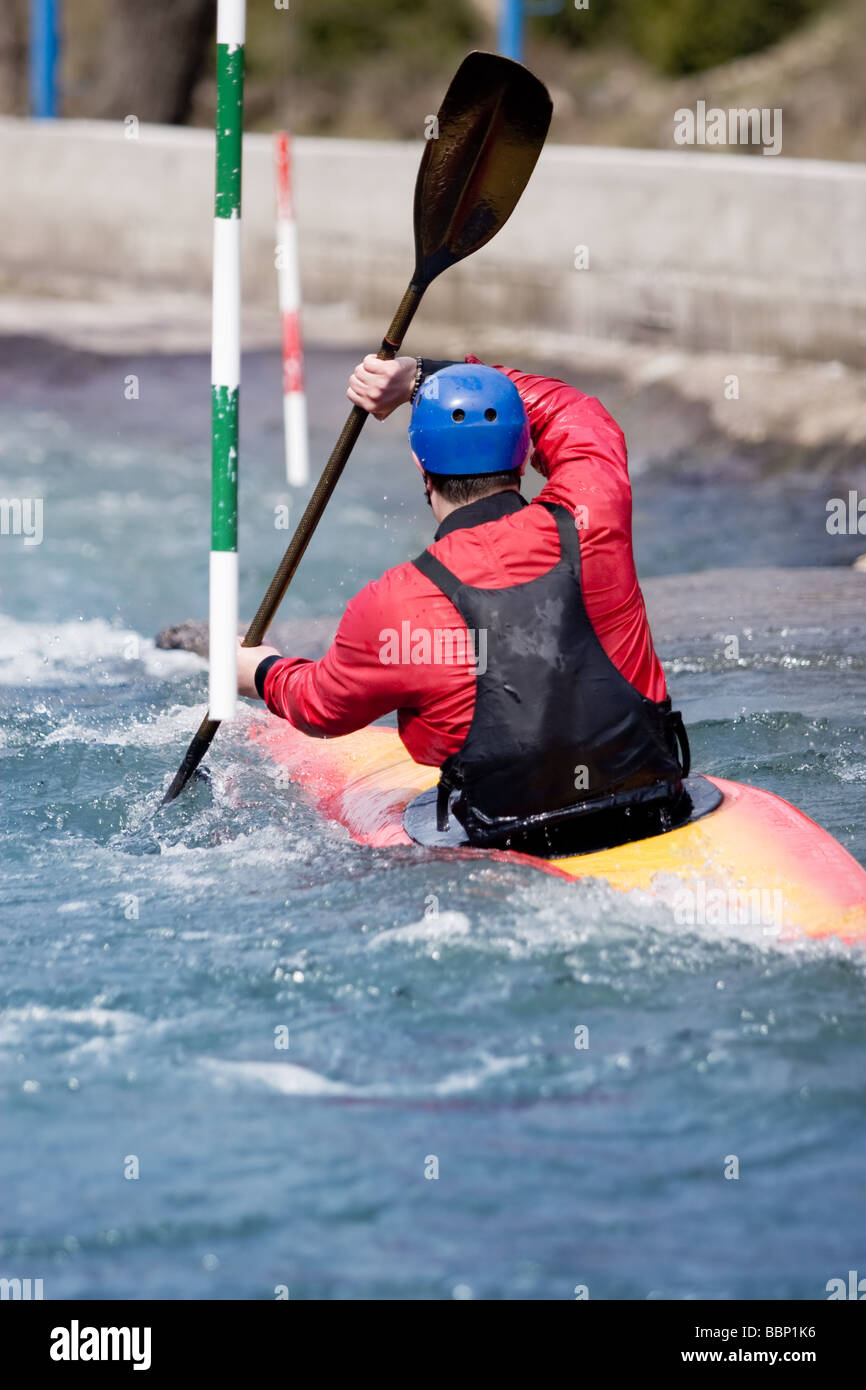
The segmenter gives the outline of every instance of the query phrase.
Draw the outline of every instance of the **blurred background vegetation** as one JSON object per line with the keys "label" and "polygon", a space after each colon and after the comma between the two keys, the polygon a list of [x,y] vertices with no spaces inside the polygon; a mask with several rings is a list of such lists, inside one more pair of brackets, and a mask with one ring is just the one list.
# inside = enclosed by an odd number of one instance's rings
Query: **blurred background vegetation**
{"label": "blurred background vegetation", "polygon": [[[586,9],[576,9],[573,0],[527,0],[526,61],[550,86],[556,102],[554,137],[557,141],[670,148],[674,109],[703,98],[709,105],[783,107],[785,155],[866,159],[866,4],[861,0],[591,0]],[[247,125],[255,130],[287,125],[299,134],[417,138],[425,115],[434,110],[459,57],[473,47],[496,47],[497,0],[289,0],[289,8],[277,8],[273,0],[248,0]],[[210,125],[214,116],[213,43],[215,0],[63,0],[62,110],[68,116],[119,118],[132,112],[142,119]],[[27,0],[0,0],[0,110],[25,113]]]}
{"label": "blurred background vegetation", "polygon": [[714,4],[704,0],[604,0],[593,7],[591,0],[587,11],[576,10],[573,4],[564,3],[551,15],[533,21],[539,33],[549,34],[577,47],[608,43],[619,45],[645,60],[659,75],[676,76],[699,72],[768,47],[797,28],[806,17],[827,6],[827,0],[725,0]]}

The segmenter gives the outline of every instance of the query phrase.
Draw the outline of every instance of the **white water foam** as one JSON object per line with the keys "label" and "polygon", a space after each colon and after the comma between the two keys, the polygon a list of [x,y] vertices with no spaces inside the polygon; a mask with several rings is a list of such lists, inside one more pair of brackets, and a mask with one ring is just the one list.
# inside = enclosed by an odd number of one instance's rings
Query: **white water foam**
{"label": "white water foam", "polygon": [[405,1097],[419,1098],[423,1095],[449,1097],[474,1092],[491,1078],[525,1067],[528,1063],[527,1056],[497,1058],[484,1053],[476,1064],[425,1085],[417,1083],[410,1087],[392,1084],[360,1086],[333,1080],[307,1067],[285,1062],[234,1062],[211,1058],[200,1058],[200,1063],[214,1078],[218,1085],[242,1085],[264,1086],[282,1095],[302,1098],[335,1097],[371,1100]]}
{"label": "white water foam", "polygon": [[81,723],[71,716],[62,721],[44,739],[44,746],[72,743],[126,747],[160,747],[187,739],[208,712],[206,705],[174,705],[150,718],[98,729]]}
{"label": "white water foam", "polygon": [[85,680],[91,684],[117,686],[130,684],[143,674],[158,680],[184,679],[205,666],[203,659],[190,652],[157,650],[152,639],[143,637],[133,630],[113,626],[102,618],[58,623],[21,622],[0,613],[0,685],[50,687],[79,685]]}
{"label": "white water foam", "polygon": [[464,1071],[450,1074],[437,1083],[434,1088],[435,1094],[442,1096],[465,1094],[478,1089],[490,1078],[503,1075],[527,1066],[529,1059],[526,1055],[511,1057],[495,1057],[482,1053],[479,1065]]}
{"label": "white water foam", "polygon": [[440,913],[433,914],[408,925],[386,930],[371,938],[368,944],[369,949],[377,948],[394,943],[407,944],[429,944],[434,946],[468,937],[471,931],[471,921],[464,913],[457,911],[445,911]]}
{"label": "white water foam", "polygon": [[[19,1046],[32,1040],[34,1032],[43,1037],[51,1031],[62,1030],[73,1041],[79,1042],[78,1051],[85,1047],[101,1046],[108,1042],[127,1042],[146,1025],[144,1018],[128,1011],[106,1009],[98,1005],[77,1009],[56,1008],[45,1005],[35,1004],[0,1012],[0,1046],[10,1047]],[[79,1041],[81,1031],[90,1032],[91,1036],[84,1044]]]}
{"label": "white water foam", "polygon": [[307,1097],[361,1095],[365,1094],[365,1089],[335,1082],[310,1069],[290,1063],[229,1062],[211,1058],[201,1058],[201,1065],[210,1072],[218,1083],[245,1083],[260,1084],[285,1095]]}

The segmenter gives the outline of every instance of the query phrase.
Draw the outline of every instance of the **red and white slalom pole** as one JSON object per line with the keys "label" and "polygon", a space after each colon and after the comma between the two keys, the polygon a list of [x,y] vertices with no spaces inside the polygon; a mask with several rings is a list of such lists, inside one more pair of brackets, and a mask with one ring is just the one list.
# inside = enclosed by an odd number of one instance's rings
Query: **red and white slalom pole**
{"label": "red and white slalom pole", "polygon": [[287,132],[278,132],[275,137],[277,233],[276,263],[278,275],[278,290],[282,329],[283,399],[286,473],[288,484],[301,487],[309,481],[309,460],[307,415],[303,373],[303,355],[300,325],[300,286],[297,231],[293,205],[291,139]]}

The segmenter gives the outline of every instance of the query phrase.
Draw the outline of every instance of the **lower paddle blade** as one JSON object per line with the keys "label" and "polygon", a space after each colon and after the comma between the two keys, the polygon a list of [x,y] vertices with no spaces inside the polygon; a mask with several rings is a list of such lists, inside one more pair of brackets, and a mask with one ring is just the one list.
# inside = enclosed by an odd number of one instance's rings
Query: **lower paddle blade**
{"label": "lower paddle blade", "polygon": [[164,806],[175,800],[196,771],[207,752],[219,727],[219,722],[205,718],[193,738],[185,755],[182,763],[171,784],[161,800],[160,807]]}
{"label": "lower paddle blade", "polygon": [[474,51],[463,61],[450,86],[437,116],[438,126],[427,143],[418,176],[415,193],[416,282],[428,284],[441,271],[483,246],[499,231],[513,211],[531,175],[547,135],[552,113],[552,101],[544,84],[520,64],[494,54]]}

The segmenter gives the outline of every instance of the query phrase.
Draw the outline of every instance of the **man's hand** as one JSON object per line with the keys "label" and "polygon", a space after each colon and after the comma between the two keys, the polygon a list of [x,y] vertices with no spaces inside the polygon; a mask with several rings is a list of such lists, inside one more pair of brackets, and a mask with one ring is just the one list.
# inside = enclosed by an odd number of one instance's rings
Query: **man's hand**
{"label": "man's hand", "polygon": [[262,660],[269,656],[277,656],[282,655],[272,646],[243,647],[241,638],[238,638],[238,695],[256,699],[260,698],[255,685],[255,673]]}
{"label": "man's hand", "polygon": [[381,360],[371,353],[354,370],[350,378],[347,393],[350,400],[380,420],[384,420],[397,408],[410,400],[416,378],[417,360],[412,357],[402,357],[389,361]]}

